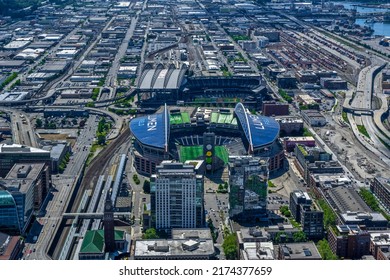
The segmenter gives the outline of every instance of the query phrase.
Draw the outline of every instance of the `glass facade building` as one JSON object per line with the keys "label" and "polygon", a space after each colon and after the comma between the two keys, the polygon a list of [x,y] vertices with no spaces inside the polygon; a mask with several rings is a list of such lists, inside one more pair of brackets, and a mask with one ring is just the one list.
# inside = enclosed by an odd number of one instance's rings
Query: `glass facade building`
{"label": "glass facade building", "polygon": [[230,190],[229,197],[229,215],[232,219],[236,220],[258,222],[267,221],[267,203],[268,169],[268,164],[265,159],[248,156],[229,157],[229,186]]}
{"label": "glass facade building", "polygon": [[19,233],[21,228],[18,208],[14,199],[10,192],[4,190],[0,190],[0,231],[8,233]]}

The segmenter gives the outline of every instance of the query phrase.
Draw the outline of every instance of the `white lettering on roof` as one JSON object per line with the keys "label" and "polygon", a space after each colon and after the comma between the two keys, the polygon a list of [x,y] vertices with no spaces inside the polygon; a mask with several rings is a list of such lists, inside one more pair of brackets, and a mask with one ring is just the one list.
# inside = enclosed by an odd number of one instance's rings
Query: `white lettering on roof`
{"label": "white lettering on roof", "polygon": [[157,119],[155,115],[151,115],[153,116],[148,116],[147,129],[147,131],[155,131],[157,128]]}

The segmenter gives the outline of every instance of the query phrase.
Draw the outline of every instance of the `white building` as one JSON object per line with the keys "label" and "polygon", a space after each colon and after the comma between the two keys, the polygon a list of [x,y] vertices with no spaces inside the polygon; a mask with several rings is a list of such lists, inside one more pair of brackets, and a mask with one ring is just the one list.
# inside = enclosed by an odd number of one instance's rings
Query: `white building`
{"label": "white building", "polygon": [[170,161],[164,161],[156,169],[156,174],[152,175],[151,179],[152,211],[152,221],[156,229],[189,228],[194,228],[203,226],[204,221],[203,198],[203,192],[204,186],[203,175],[199,174],[204,161],[194,161],[197,165],[178,163]]}

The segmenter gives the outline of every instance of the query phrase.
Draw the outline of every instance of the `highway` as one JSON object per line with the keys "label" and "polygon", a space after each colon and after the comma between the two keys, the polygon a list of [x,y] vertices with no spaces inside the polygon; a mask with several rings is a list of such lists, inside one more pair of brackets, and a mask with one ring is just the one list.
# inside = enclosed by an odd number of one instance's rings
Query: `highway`
{"label": "highway", "polygon": [[[117,75],[119,67],[120,62],[126,53],[127,47],[128,49],[129,42],[133,35],[136,24],[138,20],[138,16],[136,17],[131,19],[131,23],[122,42],[114,59],[112,62],[112,65],[107,75],[106,81],[105,85],[111,88],[110,95],[107,97],[110,99],[115,97],[117,84]],[[105,96],[101,96],[99,100],[104,100]]]}
{"label": "highway", "polygon": [[[390,164],[390,150],[383,144],[379,138],[380,135],[382,135],[381,139],[384,141],[389,142],[387,138],[383,135],[376,126],[373,118],[371,115],[363,114],[360,116],[352,116],[349,112],[348,116],[353,132],[362,144],[381,158],[385,163]],[[360,72],[355,96],[351,104],[351,108],[372,110],[372,100],[375,77],[375,73],[385,65],[372,65],[365,68]],[[367,131],[367,132],[370,137],[363,136],[358,130],[357,125],[363,125]]]}
{"label": "highway", "polygon": [[39,148],[35,133],[33,129],[30,121],[28,115],[24,112],[20,110],[7,107],[0,107],[0,111],[6,112],[10,115],[13,140],[13,143],[32,147]]}
{"label": "highway", "polygon": [[[63,174],[52,176],[53,189],[48,196],[52,196],[48,202],[43,216],[38,217],[38,221],[42,223],[42,229],[35,244],[27,244],[24,259],[38,259],[42,260],[51,258],[47,255],[48,248],[62,219],[62,213],[64,213],[68,201],[73,191],[74,186],[82,170],[82,167],[89,153],[89,147],[92,144],[93,138],[91,138],[91,134],[95,134],[97,127],[96,116],[91,116],[88,120],[85,127],[81,131],[80,135],[74,147],[74,152],[69,163],[65,169]],[[80,148],[84,146],[88,147],[85,151]]]}

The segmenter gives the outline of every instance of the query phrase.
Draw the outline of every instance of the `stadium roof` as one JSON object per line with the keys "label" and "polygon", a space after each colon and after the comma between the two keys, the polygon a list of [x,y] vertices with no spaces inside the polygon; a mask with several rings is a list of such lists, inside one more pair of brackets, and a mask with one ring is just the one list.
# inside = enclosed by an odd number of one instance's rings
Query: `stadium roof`
{"label": "stadium roof", "polygon": [[184,66],[180,69],[176,69],[172,64],[168,69],[164,69],[160,64],[156,69],[145,69],[142,74],[139,80],[138,85],[138,89],[143,90],[172,90],[180,88],[183,82],[186,69]]}
{"label": "stadium roof", "polygon": [[130,123],[130,129],[135,138],[140,142],[145,145],[159,148],[163,148],[167,150],[169,138],[170,119],[168,110],[165,104],[163,112],[152,115],[145,116],[134,118]]}
{"label": "stadium roof", "polygon": [[238,103],[235,108],[234,111],[237,116],[242,128],[249,143],[251,150],[264,146],[270,145],[272,143],[276,140],[279,134],[280,127],[278,122],[271,118],[257,115],[253,115],[244,107],[242,103]]}

